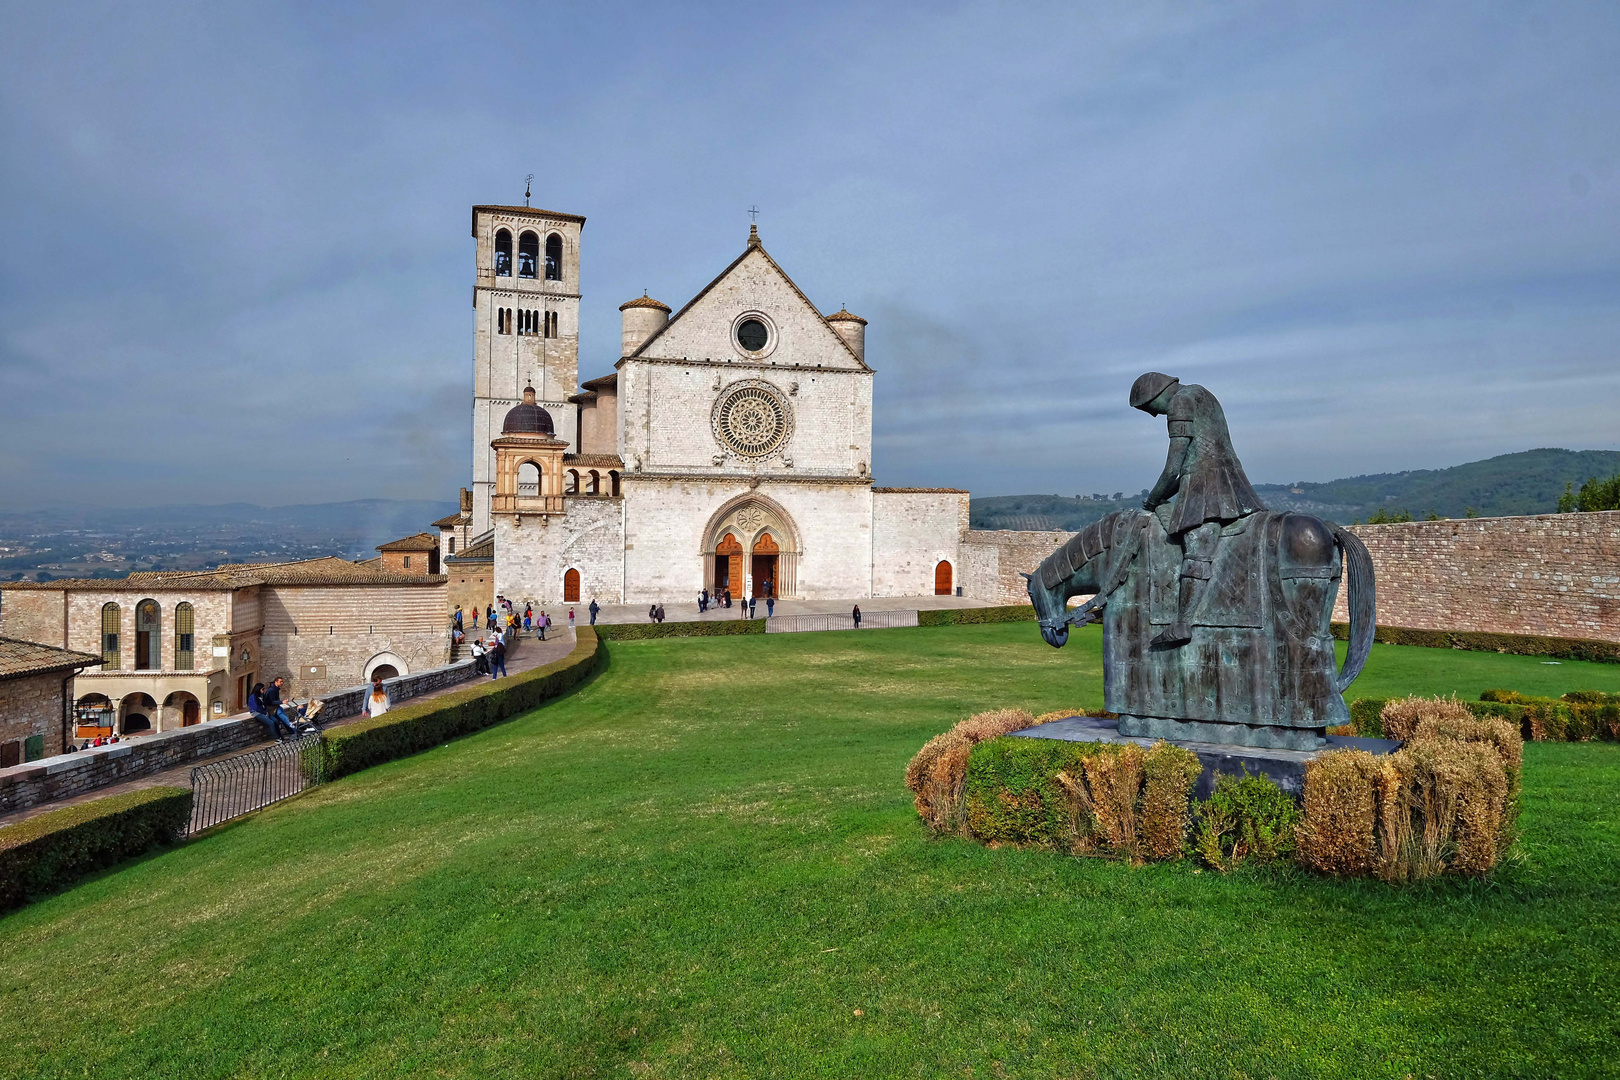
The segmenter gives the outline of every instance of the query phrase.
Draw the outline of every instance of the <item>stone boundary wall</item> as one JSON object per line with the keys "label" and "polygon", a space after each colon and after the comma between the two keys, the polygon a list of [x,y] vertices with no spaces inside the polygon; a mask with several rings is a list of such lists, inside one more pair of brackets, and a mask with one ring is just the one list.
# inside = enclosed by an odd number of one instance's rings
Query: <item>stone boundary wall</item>
{"label": "stone boundary wall", "polygon": [[[1429,521],[1351,527],[1370,551],[1377,581],[1377,622],[1381,625],[1421,629],[1491,632],[1620,641],[1620,511]],[[1341,587],[1333,619],[1346,620],[1345,589]]]}
{"label": "stone boundary wall", "polygon": [[209,721],[192,726],[133,738],[114,744],[48,758],[0,771],[0,813],[8,813],[80,794],[115,783],[144,776],[190,762],[242,749],[267,738],[264,727],[252,718],[240,717]]}
{"label": "stone boundary wall", "polygon": [[[264,726],[250,717],[232,717],[127,739],[115,744],[50,757],[0,771],[0,815],[78,795],[115,783],[146,776],[184,764],[236,751],[268,739]],[[444,666],[384,682],[394,704],[475,678],[474,661],[470,658]],[[324,725],[359,713],[369,684],[341,690],[319,698],[326,704],[318,720]]]}
{"label": "stone boundary wall", "polygon": [[1033,572],[1045,558],[1074,534],[1067,531],[970,530],[963,534],[960,547],[962,566],[961,583],[966,596],[1001,604],[1028,604],[1029,595],[1021,572]]}

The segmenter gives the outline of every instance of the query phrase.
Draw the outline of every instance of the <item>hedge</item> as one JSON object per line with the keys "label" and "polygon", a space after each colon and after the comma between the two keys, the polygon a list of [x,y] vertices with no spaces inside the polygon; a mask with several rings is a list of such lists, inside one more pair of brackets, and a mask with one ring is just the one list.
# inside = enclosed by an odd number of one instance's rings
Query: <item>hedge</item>
{"label": "hedge", "polygon": [[[1543,657],[1611,663],[1620,663],[1620,642],[1532,635],[1471,631],[1449,631],[1377,626],[1374,639],[1380,643]],[[1335,622],[1332,627],[1334,638],[1348,640],[1348,624]]]}
{"label": "hedge", "polygon": [[732,619],[663,623],[603,624],[593,627],[600,640],[634,640],[683,637],[727,636],[765,633],[766,619]]}
{"label": "hedge", "polygon": [[918,626],[970,625],[1034,621],[1036,617],[1033,606],[1025,604],[998,607],[928,610],[918,611]]}
{"label": "hedge", "polygon": [[578,628],[576,647],[567,657],[548,665],[492,683],[484,682],[431,699],[394,708],[381,716],[331,730],[323,735],[328,780],[441,745],[451,738],[481,730],[529,710],[572,689],[595,672],[604,654],[593,628]]}
{"label": "hedge", "polygon": [[0,910],[10,910],[48,892],[62,888],[99,869],[139,856],[155,847],[174,843],[183,837],[190,822],[193,794],[189,788],[154,787],[69,806],[0,829]]}
{"label": "hedge", "polygon": [[[1469,712],[1482,719],[1501,718],[1513,724],[1527,741],[1559,741],[1620,740],[1620,696],[1599,694],[1589,691],[1574,691],[1561,699],[1528,697],[1510,691],[1488,690],[1480,701],[1461,702]],[[1362,698],[1351,702],[1349,708],[1356,735],[1385,738],[1381,714],[1389,699]]]}

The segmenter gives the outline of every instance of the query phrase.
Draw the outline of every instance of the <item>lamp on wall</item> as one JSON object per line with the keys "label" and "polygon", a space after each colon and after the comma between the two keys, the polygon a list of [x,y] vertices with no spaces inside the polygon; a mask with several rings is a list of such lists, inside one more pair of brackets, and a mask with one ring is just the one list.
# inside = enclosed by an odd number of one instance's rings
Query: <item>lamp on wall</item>
{"label": "lamp on wall", "polygon": [[240,655],[240,661],[243,666],[248,665],[251,661],[251,654],[248,648],[245,646]]}

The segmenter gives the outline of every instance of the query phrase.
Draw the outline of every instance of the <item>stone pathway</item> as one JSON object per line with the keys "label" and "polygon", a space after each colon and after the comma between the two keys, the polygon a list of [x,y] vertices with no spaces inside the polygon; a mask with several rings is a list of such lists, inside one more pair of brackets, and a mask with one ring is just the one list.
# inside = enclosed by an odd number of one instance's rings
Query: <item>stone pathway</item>
{"label": "stone pathway", "polygon": [[[857,603],[864,612],[891,610],[930,610],[972,608],[997,606],[991,602],[967,597],[945,596],[908,596],[896,597],[807,600],[777,600],[774,614],[780,616],[793,615],[848,614]],[[690,603],[665,603],[665,622],[701,621],[742,618],[739,601],[730,609],[713,608],[700,615],[695,598]],[[605,624],[648,622],[648,604],[631,605],[602,605],[597,622]],[[582,625],[589,622],[588,597],[584,604],[573,606]],[[764,619],[767,608],[763,599],[755,606],[759,617]],[[559,609],[565,622],[567,605]]]}
{"label": "stone pathway", "polygon": [[[239,751],[198,760],[158,772],[98,788],[67,798],[31,807],[0,816],[0,827],[29,819],[47,811],[128,792],[159,786],[191,787],[191,771],[197,767],[255,752],[270,744],[265,741]],[[550,631],[547,642],[540,642],[532,634],[521,638],[508,653],[507,669],[508,677],[560,660],[572,651],[576,642],[575,632],[566,626]],[[426,700],[475,685],[481,680],[489,681],[487,676],[480,677],[407,699],[403,704]],[[323,731],[335,730],[363,719],[363,714],[343,718],[323,727]]]}

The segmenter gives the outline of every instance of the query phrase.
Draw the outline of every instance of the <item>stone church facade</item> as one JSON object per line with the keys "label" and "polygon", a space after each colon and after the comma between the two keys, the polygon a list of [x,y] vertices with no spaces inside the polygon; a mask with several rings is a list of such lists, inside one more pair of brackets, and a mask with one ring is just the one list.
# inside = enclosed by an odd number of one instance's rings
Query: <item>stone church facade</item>
{"label": "stone church facade", "polygon": [[577,386],[579,241],[585,219],[538,209],[484,206],[473,208],[477,262],[472,506],[466,512],[464,548],[493,547],[495,593],[539,602],[616,603],[690,602],[701,590],[808,600],[953,593],[961,584],[961,546],[968,527],[968,492],[954,489],[895,489],[875,486],[871,470],[874,370],[865,362],[865,320],[844,310],[825,317],[768,253],[753,228],[743,252],[677,312],[645,295],[623,304],[620,355],[613,372]]}

